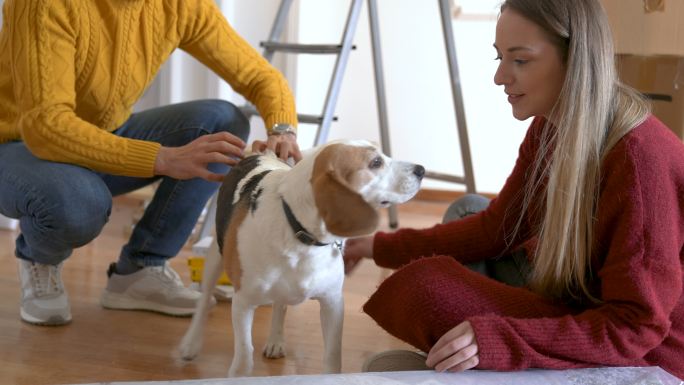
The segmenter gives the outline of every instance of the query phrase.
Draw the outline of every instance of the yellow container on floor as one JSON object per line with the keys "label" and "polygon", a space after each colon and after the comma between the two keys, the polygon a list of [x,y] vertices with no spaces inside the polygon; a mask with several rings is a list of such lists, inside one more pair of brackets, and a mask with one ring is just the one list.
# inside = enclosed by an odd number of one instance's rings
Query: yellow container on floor
{"label": "yellow container on floor", "polygon": [[[187,262],[190,270],[190,277],[193,282],[201,282],[203,273],[204,261],[204,257],[198,256],[193,256],[188,258]],[[219,285],[231,285],[230,279],[228,278],[227,274],[223,271],[217,283]]]}

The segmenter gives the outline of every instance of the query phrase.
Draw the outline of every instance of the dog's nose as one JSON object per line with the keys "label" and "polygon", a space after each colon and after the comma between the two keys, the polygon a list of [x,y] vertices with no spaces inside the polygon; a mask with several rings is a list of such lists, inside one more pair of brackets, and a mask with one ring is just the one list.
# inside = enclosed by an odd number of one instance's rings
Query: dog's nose
{"label": "dog's nose", "polygon": [[419,165],[415,165],[412,173],[418,177],[418,179],[422,179],[423,178],[425,173],[425,169],[423,166]]}

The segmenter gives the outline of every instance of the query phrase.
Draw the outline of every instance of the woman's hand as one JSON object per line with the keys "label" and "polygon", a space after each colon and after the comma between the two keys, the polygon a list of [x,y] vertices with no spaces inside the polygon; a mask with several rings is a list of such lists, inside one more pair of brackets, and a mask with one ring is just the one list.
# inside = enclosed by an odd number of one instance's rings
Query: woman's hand
{"label": "woman's hand", "polygon": [[252,145],[252,151],[255,152],[261,153],[268,149],[272,151],[282,160],[286,162],[291,156],[295,162],[299,162],[302,158],[302,156],[296,140],[296,136],[292,132],[279,135],[269,135],[266,142],[262,141],[254,141]]}
{"label": "woman's hand", "polygon": [[218,133],[203,135],[183,146],[177,147],[161,147],[155,160],[154,175],[163,175],[182,180],[199,177],[209,181],[221,182],[225,175],[210,172],[207,167],[209,163],[222,163],[233,167],[243,156],[243,152],[246,145],[241,139],[227,132],[218,132]]}
{"label": "woman's hand", "polygon": [[374,236],[366,236],[368,237],[354,238],[346,240],[343,254],[343,258],[345,269],[345,274],[349,274],[363,258],[373,258],[373,252]]}
{"label": "woman's hand", "polygon": [[470,322],[464,321],[444,334],[430,350],[427,357],[426,365],[433,368],[439,372],[449,371],[452,372],[458,372],[473,368],[479,364],[478,346],[476,341],[475,334]]}

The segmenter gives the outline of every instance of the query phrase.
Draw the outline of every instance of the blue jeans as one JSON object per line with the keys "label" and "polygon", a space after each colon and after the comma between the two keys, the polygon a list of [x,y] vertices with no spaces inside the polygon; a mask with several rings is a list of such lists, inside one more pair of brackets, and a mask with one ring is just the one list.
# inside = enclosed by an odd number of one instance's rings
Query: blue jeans
{"label": "blue jeans", "polygon": [[[85,245],[97,237],[108,220],[112,206],[112,197],[135,190],[161,179],[161,183],[142,217],[135,227],[127,244],[123,246],[120,256],[140,266],[161,265],[179,252],[191,233],[207,201],[220,185],[197,178],[182,181],[167,177],[136,178],[99,173],[79,166],[42,160],[35,157],[21,141],[0,144],[0,213],[8,217],[19,219],[21,232],[16,241],[16,257],[40,263],[55,265],[69,257],[74,248]],[[235,106],[225,101],[205,100],[160,107],[133,114],[114,134],[123,137],[158,142],[163,146],[174,147],[185,145],[202,135],[223,131],[231,133],[246,141],[249,134],[249,122]],[[226,173],[229,167],[222,164],[212,164],[208,167],[214,172]]]}

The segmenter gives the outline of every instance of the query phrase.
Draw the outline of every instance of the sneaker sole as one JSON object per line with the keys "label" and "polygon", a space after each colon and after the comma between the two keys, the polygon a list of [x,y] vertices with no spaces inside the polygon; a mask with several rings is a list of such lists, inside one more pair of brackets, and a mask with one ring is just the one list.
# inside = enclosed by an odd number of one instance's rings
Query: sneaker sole
{"label": "sneaker sole", "polygon": [[105,291],[101,298],[101,304],[104,308],[116,310],[137,310],[154,312],[179,317],[188,317],[193,315],[195,311],[195,308],[190,309],[186,308],[177,308],[160,304],[153,302],[142,300],[133,299],[127,296],[115,293]]}
{"label": "sneaker sole", "polygon": [[49,318],[47,320],[43,319],[39,319],[32,316],[26,312],[25,313],[24,308],[20,309],[20,314],[22,321],[33,325],[46,326],[58,326],[65,325],[71,322],[71,315],[67,318],[62,317],[57,315]]}
{"label": "sneaker sole", "polygon": [[426,359],[425,355],[420,353],[406,350],[391,350],[376,354],[368,358],[364,363],[362,368],[362,372],[376,372],[399,371],[408,371],[431,370],[425,363]]}

